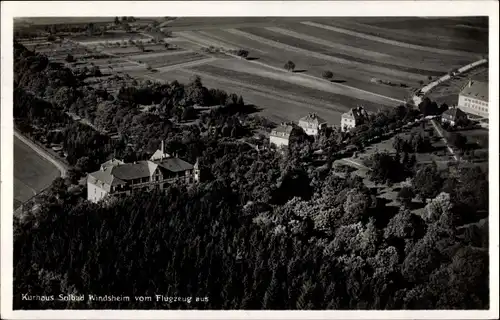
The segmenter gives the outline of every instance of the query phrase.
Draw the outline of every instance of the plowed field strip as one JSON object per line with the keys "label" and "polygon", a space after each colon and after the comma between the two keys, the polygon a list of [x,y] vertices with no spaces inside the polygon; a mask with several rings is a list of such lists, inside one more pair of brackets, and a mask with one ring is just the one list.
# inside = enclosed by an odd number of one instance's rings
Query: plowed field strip
{"label": "plowed field strip", "polygon": [[365,39],[402,47],[407,48],[432,52],[439,54],[455,55],[462,56],[470,56],[471,53],[462,51],[441,49],[437,48],[411,44],[399,41],[391,40],[350,30],[345,29],[323,24],[307,21],[301,23],[308,25],[333,31],[350,35]]}
{"label": "plowed field strip", "polygon": [[290,51],[316,58],[337,63],[351,66],[353,69],[364,70],[371,69],[375,71],[389,76],[404,77],[418,81],[422,79],[422,75],[404,72],[377,66],[369,65],[345,59],[334,57],[320,53],[315,52],[307,50],[281,43],[248,33],[240,30],[234,29],[228,29],[229,32],[243,36],[281,49]]}

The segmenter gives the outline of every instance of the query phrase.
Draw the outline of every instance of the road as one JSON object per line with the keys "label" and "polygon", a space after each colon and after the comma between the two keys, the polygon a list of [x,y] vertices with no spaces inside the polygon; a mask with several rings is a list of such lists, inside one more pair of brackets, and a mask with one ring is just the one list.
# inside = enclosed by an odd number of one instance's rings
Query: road
{"label": "road", "polygon": [[455,160],[456,161],[458,161],[458,157],[456,155],[454,151],[450,146],[446,138],[442,133],[442,132],[437,125],[434,118],[433,120],[432,118],[431,122],[435,130],[442,139],[444,142],[448,150]]}
{"label": "road", "polygon": [[62,179],[63,178],[67,177],[68,168],[65,164],[57,159],[51,154],[28,139],[19,133],[14,130],[14,136],[30,147],[30,148],[42,157],[51,163],[60,171]]}

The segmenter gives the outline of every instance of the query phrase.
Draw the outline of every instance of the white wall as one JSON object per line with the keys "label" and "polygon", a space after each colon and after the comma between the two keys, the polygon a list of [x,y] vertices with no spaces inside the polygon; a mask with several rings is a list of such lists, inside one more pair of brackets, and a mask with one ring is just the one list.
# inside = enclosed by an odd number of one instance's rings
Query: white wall
{"label": "white wall", "polygon": [[462,111],[475,115],[483,117],[488,118],[488,103],[473,98],[467,97],[460,95],[459,97],[458,106]]}
{"label": "white wall", "polygon": [[96,203],[103,198],[108,194],[108,192],[100,187],[90,182],[87,182],[87,192],[88,196],[87,199],[92,202]]}
{"label": "white wall", "polygon": [[342,118],[341,121],[341,130],[342,132],[347,131],[355,127],[355,121],[354,119],[346,118]]}
{"label": "white wall", "polygon": [[271,144],[275,144],[278,147],[285,145],[283,146],[288,146],[288,139],[283,137],[279,137],[273,136],[271,134],[270,138],[270,142]]}

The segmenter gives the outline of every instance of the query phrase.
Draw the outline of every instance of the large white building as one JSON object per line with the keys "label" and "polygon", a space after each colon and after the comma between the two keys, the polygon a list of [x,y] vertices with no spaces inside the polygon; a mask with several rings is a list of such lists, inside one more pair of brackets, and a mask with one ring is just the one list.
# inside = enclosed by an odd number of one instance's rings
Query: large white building
{"label": "large white building", "polygon": [[300,119],[298,125],[303,129],[306,134],[315,136],[319,134],[319,131],[327,127],[327,122],[316,114],[312,113]]}
{"label": "large white building", "polygon": [[148,190],[157,189],[162,190],[168,187],[168,185],[177,181],[183,181],[190,183],[199,181],[200,175],[198,164],[192,165],[178,158],[172,157],[164,152],[162,143],[162,147],[154,153],[150,160],[127,163],[116,159],[112,159],[102,164],[100,170],[87,175],[87,199],[92,202],[97,203],[108,195],[126,195],[138,190]]}
{"label": "large white building", "polygon": [[463,111],[470,114],[477,116],[481,118],[488,118],[489,113],[488,110],[488,103],[489,99],[488,90],[488,84],[489,83],[475,80],[469,80],[462,90],[459,95],[458,103],[458,107]]}
{"label": "large white building", "polygon": [[368,114],[365,109],[361,106],[358,107],[354,108],[353,108],[347,112],[343,114],[342,113],[341,122],[341,131],[343,132],[348,131],[357,126],[364,123],[368,118]]}
{"label": "large white building", "polygon": [[293,129],[293,127],[291,124],[283,123],[282,124],[272,130],[270,134],[270,143],[275,145],[276,147],[287,146],[288,146],[289,142],[290,135]]}

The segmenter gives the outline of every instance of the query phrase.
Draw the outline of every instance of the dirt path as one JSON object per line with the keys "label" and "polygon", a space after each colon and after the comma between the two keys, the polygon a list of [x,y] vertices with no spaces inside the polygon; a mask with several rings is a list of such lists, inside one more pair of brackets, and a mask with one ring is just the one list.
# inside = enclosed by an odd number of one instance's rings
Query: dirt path
{"label": "dirt path", "polygon": [[434,119],[432,119],[431,122],[435,130],[444,142],[448,150],[455,160],[456,161],[458,161],[458,158],[453,150],[450,146],[445,136],[444,136],[439,128],[436,123]]}
{"label": "dirt path", "polygon": [[194,51],[190,50],[174,50],[170,51],[160,52],[151,53],[147,53],[135,55],[129,55],[128,58],[131,59],[136,59],[138,60],[152,58],[168,56],[183,54],[191,53]]}
{"label": "dirt path", "polygon": [[470,56],[471,53],[454,50],[440,49],[431,47],[416,45],[411,44],[379,37],[365,34],[345,29],[322,24],[308,21],[303,21],[305,22],[300,22],[303,24],[328,30],[349,35],[368,40],[375,41],[391,45],[393,45],[405,48],[418,50],[431,52],[439,54],[455,55],[460,56]]}
{"label": "dirt path", "polygon": [[218,36],[210,33],[206,31],[199,31],[199,35],[200,34],[208,38],[215,39],[221,42],[222,43],[229,44],[229,47],[232,47],[238,49],[247,49],[252,53],[256,52],[265,54],[266,52],[257,48],[245,48],[240,44],[235,43],[231,41],[229,41]]}
{"label": "dirt path", "polygon": [[194,61],[177,64],[176,64],[169,66],[157,68],[155,69],[160,73],[166,72],[182,68],[187,68],[199,65],[210,63],[218,60],[217,58],[213,57],[209,57],[207,58]]}
{"label": "dirt path", "polygon": [[396,70],[388,68],[371,65],[331,56],[324,54],[300,48],[292,46],[268,39],[236,29],[227,29],[226,31],[249,39],[255,41],[280,49],[297,53],[323,60],[328,61],[346,66],[350,66],[353,70],[372,70],[388,76],[403,77],[414,81],[418,81],[422,79],[422,75],[415,74]]}

